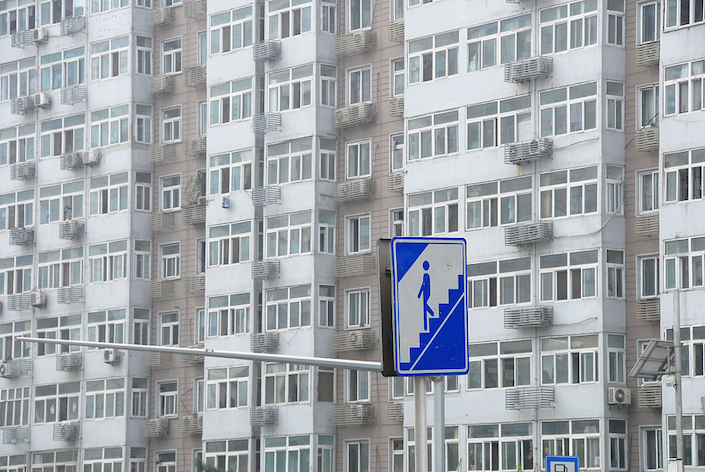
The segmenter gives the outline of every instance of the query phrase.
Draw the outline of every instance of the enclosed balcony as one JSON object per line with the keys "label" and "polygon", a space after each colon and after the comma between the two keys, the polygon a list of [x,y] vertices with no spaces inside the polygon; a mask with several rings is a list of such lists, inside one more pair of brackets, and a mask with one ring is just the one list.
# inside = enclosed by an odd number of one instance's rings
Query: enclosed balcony
{"label": "enclosed balcony", "polygon": [[250,337],[251,349],[253,352],[260,353],[270,353],[278,351],[279,343],[279,334],[275,332],[268,332],[266,333],[252,333]]}
{"label": "enclosed balcony", "polygon": [[530,387],[526,388],[517,388],[507,389],[505,393],[505,408],[508,410],[519,410],[545,408],[552,408],[554,403],[555,397],[554,387]]}
{"label": "enclosed balcony", "polygon": [[553,59],[550,57],[543,57],[540,56],[505,64],[504,79],[505,82],[520,83],[528,82],[534,80],[549,77],[553,71]]}
{"label": "enclosed balcony", "polygon": [[272,205],[280,203],[281,199],[281,188],[278,186],[270,186],[268,187],[259,187],[252,189],[252,200],[255,207],[263,206]]}
{"label": "enclosed balcony", "polygon": [[658,65],[660,61],[660,41],[657,40],[637,45],[636,62],[638,66],[647,67]]}
{"label": "enclosed balcony", "polygon": [[64,221],[59,224],[59,238],[65,240],[80,240],[83,238],[85,225],[84,221],[80,220],[67,220],[69,221]]}
{"label": "enclosed balcony", "polygon": [[542,159],[547,159],[552,157],[553,145],[553,140],[549,138],[541,138],[530,141],[510,144],[505,145],[504,150],[504,157],[505,163],[510,164],[519,165],[524,163],[533,162]]}
{"label": "enclosed balcony", "polygon": [[73,35],[82,31],[86,29],[86,16],[78,16],[76,17],[68,17],[62,18],[60,27],[61,35]]}
{"label": "enclosed balcony", "polygon": [[336,55],[340,57],[348,56],[371,50],[375,47],[376,39],[375,31],[368,29],[345,34],[339,35],[335,37],[334,50]]}
{"label": "enclosed balcony", "polygon": [[333,334],[333,349],[337,352],[341,352],[361,350],[368,350],[373,347],[375,340],[375,332],[371,329],[357,329]]}
{"label": "enclosed balcony", "polygon": [[505,329],[537,328],[551,326],[553,319],[553,307],[549,306],[530,306],[528,307],[521,307],[505,308],[504,313],[504,325]]}
{"label": "enclosed balcony", "polygon": [[259,426],[272,425],[277,424],[278,420],[278,407],[268,407],[261,406],[257,407],[252,407],[250,411],[250,426]]}
{"label": "enclosed balcony", "polygon": [[553,237],[553,222],[532,222],[528,223],[522,223],[505,227],[505,245],[510,246],[515,246],[530,245],[551,240]]}
{"label": "enclosed balcony", "polygon": [[197,435],[201,435],[203,431],[203,416],[199,414],[194,415],[190,415],[180,418],[179,426],[179,430],[182,434]]}
{"label": "enclosed balcony", "polygon": [[17,246],[25,246],[34,244],[35,240],[35,232],[33,227],[24,227],[20,228],[14,228],[9,231],[9,244]]}
{"label": "enclosed balcony", "polygon": [[73,352],[75,353],[61,354],[56,356],[56,370],[68,372],[80,370],[83,365],[83,354],[80,352]]}
{"label": "enclosed balcony", "polygon": [[281,41],[277,40],[266,40],[264,41],[258,42],[253,45],[253,60],[260,62],[267,62],[274,61],[280,58],[281,54]]}
{"label": "enclosed balcony", "polygon": [[84,290],[82,286],[75,286],[73,287],[60,287],[57,291],[57,303],[62,304],[68,304],[79,303],[83,302],[84,298]]}
{"label": "enclosed balcony", "polygon": [[159,26],[168,25],[173,22],[173,8],[164,6],[154,6],[149,12],[149,17],[148,22],[150,26]]}
{"label": "enclosed balcony", "polygon": [[145,437],[149,438],[158,437],[163,437],[168,435],[169,431],[169,418],[157,418],[155,419],[149,419],[145,421],[143,433]]}
{"label": "enclosed balcony", "polygon": [[367,403],[362,403],[358,404],[353,404],[337,405],[333,406],[332,416],[331,421],[334,426],[345,426],[366,425],[373,424],[375,419],[375,406]]}
{"label": "enclosed balcony", "polygon": [[253,129],[254,133],[263,133],[265,134],[269,132],[280,131],[281,129],[281,113],[265,113],[253,116]]}
{"label": "enclosed balcony", "polygon": [[343,129],[368,123],[372,123],[376,117],[377,109],[376,104],[367,102],[352,105],[335,111],[335,127],[339,129]]}
{"label": "enclosed balcony", "polygon": [[53,427],[53,440],[55,441],[72,442],[78,440],[80,436],[80,421],[65,421],[63,422],[55,423]]}
{"label": "enclosed balcony", "polygon": [[25,180],[34,179],[36,172],[36,167],[34,159],[29,161],[19,162],[10,165],[10,180]]}
{"label": "enclosed balcony", "polygon": [[375,256],[370,253],[363,253],[337,257],[333,262],[333,273],[336,278],[343,278],[361,276],[373,274],[376,272],[376,267]]}
{"label": "enclosed balcony", "polygon": [[351,180],[335,184],[335,190],[334,197],[335,201],[339,203],[370,198],[374,192],[374,180],[370,177]]}
{"label": "enclosed balcony", "polygon": [[659,147],[659,129],[658,124],[653,124],[640,129],[636,132],[635,143],[636,149],[643,152],[658,151]]}
{"label": "enclosed balcony", "polygon": [[154,94],[160,94],[169,93],[173,92],[174,88],[174,75],[155,75],[149,78],[149,93]]}

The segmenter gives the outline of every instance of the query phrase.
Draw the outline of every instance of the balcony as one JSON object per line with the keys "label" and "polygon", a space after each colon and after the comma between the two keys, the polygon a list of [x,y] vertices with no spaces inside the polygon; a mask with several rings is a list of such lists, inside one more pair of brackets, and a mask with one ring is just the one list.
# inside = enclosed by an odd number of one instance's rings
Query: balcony
{"label": "balcony", "polygon": [[370,275],[376,273],[376,267],[375,256],[370,253],[363,253],[337,257],[333,262],[333,273],[336,278],[343,278]]}
{"label": "balcony", "polygon": [[252,189],[252,200],[255,207],[277,204],[281,202],[281,188],[278,186],[271,186],[269,187],[259,187]]}
{"label": "balcony", "polygon": [[353,55],[373,49],[376,42],[376,33],[369,29],[368,29],[341,35],[335,37],[334,49],[336,56],[343,57]]}
{"label": "balcony", "polygon": [[553,222],[531,222],[529,223],[522,223],[506,227],[505,230],[505,245],[510,246],[515,246],[530,245],[551,240],[553,237]]}
{"label": "balcony", "polygon": [[404,20],[400,19],[389,23],[388,34],[388,40],[394,42],[403,43],[404,41],[405,29]]}
{"label": "balcony", "polygon": [[76,103],[85,103],[87,100],[87,91],[85,85],[75,85],[77,86],[66,87],[61,89],[61,93],[60,100],[61,104],[68,105],[73,105]]}
{"label": "balcony", "polygon": [[2,433],[3,439],[2,443],[5,445],[13,445],[23,443],[28,441],[29,437],[29,426],[16,426],[14,427],[7,427],[3,428]]}
{"label": "balcony", "polygon": [[31,161],[27,161],[11,164],[10,169],[10,180],[23,180],[34,179],[36,171],[36,167],[35,163],[32,159]]}
{"label": "balcony", "polygon": [[66,17],[61,20],[60,30],[62,35],[68,35],[70,36],[85,30],[86,26],[86,16],[79,16],[77,17]]}
{"label": "balcony", "polygon": [[377,111],[376,104],[370,103],[361,103],[359,104],[351,105],[345,108],[337,109],[335,112],[335,127],[339,129],[343,129],[374,122]]}
{"label": "balcony", "polygon": [[205,65],[201,65],[184,69],[184,84],[189,87],[197,87],[203,85],[205,85],[207,76],[207,70]]}
{"label": "balcony", "polygon": [[16,311],[29,310],[30,308],[31,295],[28,293],[23,293],[19,294],[7,295],[7,307],[8,311]]}
{"label": "balcony", "polygon": [[527,388],[515,388],[506,390],[505,397],[505,408],[508,410],[519,410],[545,408],[553,408],[555,393],[553,387],[529,387]]}
{"label": "balcony", "polygon": [[643,385],[638,387],[638,406],[642,408],[662,408],[662,388],[660,384],[655,384],[653,385]]}
{"label": "balcony", "polygon": [[167,436],[169,432],[169,418],[157,418],[155,419],[148,419],[144,424],[144,428],[143,433],[146,438],[161,437]]}
{"label": "balcony", "polygon": [[278,420],[278,407],[252,407],[250,411],[250,426],[259,426],[272,425],[277,424]]}
{"label": "balcony", "polygon": [[660,300],[657,296],[656,298],[643,299],[637,301],[637,318],[639,321],[656,322],[656,323],[660,322]]}
{"label": "balcony", "polygon": [[200,17],[205,15],[207,10],[207,0],[184,0],[184,17],[191,19],[197,19]]}
{"label": "balcony", "polygon": [[374,405],[365,403],[357,404],[334,405],[333,408],[331,421],[334,426],[345,426],[366,425],[373,424],[375,419],[375,409]]}
{"label": "balcony", "polygon": [[258,42],[253,45],[253,59],[258,62],[267,62],[274,61],[280,58],[281,54],[281,41],[277,40],[266,40],[264,41]]}
{"label": "balcony", "polygon": [[77,286],[73,287],[62,287],[58,289],[57,294],[57,303],[62,304],[68,304],[79,303],[83,302],[84,298],[84,290],[82,286]]}
{"label": "balcony", "polygon": [[11,104],[10,113],[16,115],[24,115],[30,113],[32,113],[35,109],[34,97],[30,95],[31,96],[18,97],[11,100]]}
{"label": "balcony", "polygon": [[647,67],[658,65],[660,61],[660,42],[659,40],[637,45],[636,63],[638,66]]}
{"label": "balcony", "polygon": [[175,144],[154,144],[149,147],[149,161],[153,163],[159,163],[165,161],[173,161],[175,158]]}
{"label": "balcony", "polygon": [[14,379],[19,377],[30,372],[32,364],[30,359],[12,359],[0,363],[0,377],[7,379]]}
{"label": "balcony", "polygon": [[68,171],[75,171],[81,169],[84,165],[84,161],[83,152],[74,152],[70,153],[65,153],[60,156],[60,169]]}
{"label": "balcony", "polygon": [[404,97],[403,96],[399,97],[390,97],[389,102],[389,116],[394,117],[403,118],[404,114]]}
{"label": "balcony", "polygon": [[548,138],[540,138],[535,140],[511,144],[505,145],[504,150],[504,159],[506,164],[512,164],[517,165],[525,163],[532,162],[542,159],[547,159],[552,157],[553,143],[552,139]]}
{"label": "balcony", "polygon": [[658,124],[653,124],[642,128],[636,132],[635,143],[636,149],[643,152],[658,151],[659,147],[659,129]]}
{"label": "balcony", "polygon": [[337,203],[366,199],[371,197],[374,191],[374,182],[372,178],[362,178],[339,183],[335,185],[335,189],[334,198]]}
{"label": "balcony", "polygon": [[404,417],[404,406],[403,402],[389,402],[387,409],[387,418],[389,422],[398,423],[403,423]]}
{"label": "balcony", "polygon": [[14,228],[9,231],[9,244],[17,246],[25,246],[34,244],[35,240],[35,233],[33,227],[24,227],[20,228]]}
{"label": "balcony", "polygon": [[403,171],[399,172],[393,172],[388,175],[388,181],[387,186],[389,191],[391,191],[403,193],[404,185],[404,172]]}
{"label": "balcony", "polygon": [[189,225],[201,225],[205,223],[206,219],[206,205],[197,203],[195,204],[188,204],[182,206],[182,219],[184,224]]}
{"label": "balcony", "polygon": [[658,235],[659,233],[659,216],[658,212],[653,212],[653,213],[637,215],[635,221],[635,231],[637,235],[643,236]]}
{"label": "balcony", "polygon": [[196,136],[188,138],[184,140],[183,150],[185,155],[190,156],[197,156],[206,154],[207,146],[207,139],[205,135],[201,136]]}
{"label": "balcony", "polygon": [[281,113],[266,113],[264,114],[258,114],[253,117],[253,129],[254,133],[264,133],[277,131],[281,130]]}
{"label": "balcony", "polygon": [[161,6],[154,6],[151,11],[150,9],[148,23],[151,26],[159,26],[168,25],[173,22],[173,9],[169,7]]}
{"label": "balcony", "polygon": [[520,83],[528,82],[534,80],[549,77],[553,71],[553,59],[550,57],[543,57],[539,56],[528,59],[505,64],[504,79],[505,82]]}
{"label": "balcony", "polygon": [[155,75],[149,78],[149,93],[154,94],[160,94],[169,93],[173,92],[174,88],[174,75]]}
{"label": "balcony", "polygon": [[72,353],[66,354],[61,354],[56,356],[56,370],[68,372],[80,370],[83,364],[83,356],[81,352],[76,352]]}
{"label": "balcony", "polygon": [[199,414],[191,415],[180,418],[179,427],[179,432],[183,434],[197,435],[201,435],[203,431],[203,417]]}
{"label": "balcony", "polygon": [[336,333],[333,336],[333,349],[337,352],[341,352],[361,350],[368,350],[372,348],[375,341],[375,334],[373,330],[368,328],[369,329],[359,329]]}
{"label": "balcony", "polygon": [[149,282],[148,295],[151,299],[172,297],[174,294],[174,284],[173,280],[155,280]]}
{"label": "balcony", "polygon": [[59,238],[65,240],[80,240],[83,238],[85,225],[84,221],[80,220],[67,220],[69,221],[64,221],[59,224]]}
{"label": "balcony", "polygon": [[273,333],[252,333],[250,337],[251,346],[251,350],[256,353],[270,353],[278,351],[279,343],[279,334],[275,332]]}
{"label": "balcony", "polygon": [[537,328],[551,326],[553,319],[553,307],[549,306],[533,306],[529,307],[504,308],[504,325],[505,329]]}
{"label": "balcony", "polygon": [[182,289],[184,293],[189,294],[203,294],[205,291],[205,274],[199,274],[197,275],[183,276],[183,284]]}
{"label": "balcony", "polygon": [[164,212],[153,212],[149,217],[148,227],[152,231],[173,230],[174,226],[174,212],[162,213]]}
{"label": "balcony", "polygon": [[56,441],[72,442],[78,440],[80,435],[80,421],[65,421],[63,422],[55,423],[53,427],[53,440]]}
{"label": "balcony", "polygon": [[251,276],[253,280],[266,280],[274,278],[278,276],[280,271],[280,262],[277,260],[263,260],[259,261],[251,261]]}

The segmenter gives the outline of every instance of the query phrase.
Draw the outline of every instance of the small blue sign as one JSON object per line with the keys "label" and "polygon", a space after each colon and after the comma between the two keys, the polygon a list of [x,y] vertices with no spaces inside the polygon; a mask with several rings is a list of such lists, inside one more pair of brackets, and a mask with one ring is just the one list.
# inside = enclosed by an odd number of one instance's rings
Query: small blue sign
{"label": "small blue sign", "polygon": [[579,472],[579,457],[573,456],[546,456],[546,472]]}
{"label": "small blue sign", "polygon": [[394,306],[394,335],[396,372],[401,376],[455,375],[467,374],[469,369],[468,340],[467,283],[466,244],[464,239],[450,238],[397,237],[392,240],[392,267]]}

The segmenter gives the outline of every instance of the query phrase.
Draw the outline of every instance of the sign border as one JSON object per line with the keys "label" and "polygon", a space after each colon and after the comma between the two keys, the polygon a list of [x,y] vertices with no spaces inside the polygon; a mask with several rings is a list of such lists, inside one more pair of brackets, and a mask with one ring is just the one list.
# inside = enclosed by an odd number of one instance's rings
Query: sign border
{"label": "sign border", "polygon": [[569,462],[575,464],[575,472],[579,472],[579,457],[575,456],[560,456],[550,455],[546,457],[546,472],[552,472],[550,467],[552,463],[559,462]]}

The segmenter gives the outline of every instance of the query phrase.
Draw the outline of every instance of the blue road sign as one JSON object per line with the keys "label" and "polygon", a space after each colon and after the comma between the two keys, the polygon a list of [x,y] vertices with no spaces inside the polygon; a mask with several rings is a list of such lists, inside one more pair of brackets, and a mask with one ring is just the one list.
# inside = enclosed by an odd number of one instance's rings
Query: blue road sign
{"label": "blue road sign", "polygon": [[546,456],[546,472],[579,472],[579,458],[575,456]]}
{"label": "blue road sign", "polygon": [[468,336],[466,243],[464,239],[452,238],[434,238],[401,237],[392,239],[392,262],[393,270],[395,366],[399,376],[458,375],[468,374]]}

